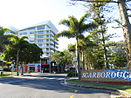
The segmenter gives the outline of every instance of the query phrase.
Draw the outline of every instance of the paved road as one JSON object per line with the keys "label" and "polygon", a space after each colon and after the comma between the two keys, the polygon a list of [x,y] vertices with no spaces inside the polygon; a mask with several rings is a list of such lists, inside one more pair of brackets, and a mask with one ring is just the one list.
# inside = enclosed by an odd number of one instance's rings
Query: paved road
{"label": "paved road", "polygon": [[63,85],[62,83],[65,77],[62,75],[30,75],[32,76],[27,76],[23,78],[14,77],[4,78],[0,79],[0,98],[110,98],[110,93],[106,91],[102,90],[94,89],[81,88],[77,87]]}

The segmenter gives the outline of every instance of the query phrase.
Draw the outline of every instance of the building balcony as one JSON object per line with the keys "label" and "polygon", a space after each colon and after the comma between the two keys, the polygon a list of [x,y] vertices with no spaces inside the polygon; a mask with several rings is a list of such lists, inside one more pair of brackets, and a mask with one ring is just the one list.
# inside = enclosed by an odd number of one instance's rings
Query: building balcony
{"label": "building balcony", "polygon": [[56,49],[58,49],[58,46],[55,46]]}
{"label": "building balcony", "polygon": [[50,50],[41,50],[45,53],[48,53],[46,52],[50,53],[52,51]]}
{"label": "building balcony", "polygon": [[54,43],[50,41],[40,40],[42,41],[37,40],[36,43],[40,44],[38,43],[45,44],[54,44]]}
{"label": "building balcony", "polygon": [[54,38],[52,37],[42,36],[44,37],[36,37],[36,40],[40,40],[41,39],[45,40],[49,39],[50,40],[54,40]]}

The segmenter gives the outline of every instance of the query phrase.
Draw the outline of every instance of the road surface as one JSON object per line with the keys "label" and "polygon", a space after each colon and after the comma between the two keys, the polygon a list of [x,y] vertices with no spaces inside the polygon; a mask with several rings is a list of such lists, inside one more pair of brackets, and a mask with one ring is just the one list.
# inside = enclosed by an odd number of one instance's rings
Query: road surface
{"label": "road surface", "polygon": [[34,75],[26,76],[22,78],[16,77],[12,77],[0,78],[0,98],[110,98],[110,93],[108,91],[96,89],[83,88],[70,86],[63,85],[63,82],[65,77],[64,75],[46,74],[47,75],[44,74],[40,75]]}

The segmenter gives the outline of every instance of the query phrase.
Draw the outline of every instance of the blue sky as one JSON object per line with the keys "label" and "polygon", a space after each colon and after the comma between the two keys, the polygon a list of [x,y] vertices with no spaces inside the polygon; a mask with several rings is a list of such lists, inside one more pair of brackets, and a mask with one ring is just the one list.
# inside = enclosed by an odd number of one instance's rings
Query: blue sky
{"label": "blue sky", "polygon": [[82,6],[81,7],[77,6],[73,6],[69,5],[69,0],[0,0],[1,4],[0,8],[1,16],[0,21],[0,25],[9,26],[15,26],[17,28],[22,28],[27,26],[33,24],[43,21],[47,20],[51,20],[57,27],[59,21],[64,18],[67,18],[69,15],[73,15],[77,17],[81,16],[84,12]]}
{"label": "blue sky", "polygon": [[[34,24],[47,20],[51,20],[52,22],[56,27],[59,31],[61,31],[65,29],[65,27],[61,25],[58,25],[58,24],[61,19],[65,19],[69,16],[72,15],[78,18],[79,18],[85,13],[86,9],[86,8],[81,5],[79,5],[73,6],[69,4],[69,1],[71,0],[0,0],[1,5],[0,8],[1,15],[0,18],[0,25],[6,27],[14,26],[15,27],[19,29],[29,26],[33,24]],[[59,41],[59,50],[63,50],[66,49],[68,44],[76,42],[74,40],[74,39],[67,40],[69,39],[65,38],[60,38]],[[110,30],[114,32],[116,32],[115,30],[111,28],[111,24],[110,26]],[[121,35],[122,31],[117,29],[117,32],[120,32]]]}

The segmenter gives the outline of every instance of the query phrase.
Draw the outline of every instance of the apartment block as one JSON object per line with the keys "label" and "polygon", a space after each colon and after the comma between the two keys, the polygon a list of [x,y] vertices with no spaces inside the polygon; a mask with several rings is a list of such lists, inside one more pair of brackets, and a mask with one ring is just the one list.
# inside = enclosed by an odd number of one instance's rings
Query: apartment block
{"label": "apartment block", "polygon": [[43,58],[50,58],[52,52],[53,53],[56,49],[57,51],[58,46],[57,48],[58,43],[56,42],[59,40],[54,39],[54,36],[58,31],[55,26],[50,22],[52,21],[44,21],[46,22],[42,22],[28,27],[20,30],[17,32],[17,34],[19,37],[23,36],[27,36],[28,38],[27,40],[31,43],[36,43],[43,51],[42,59]]}

